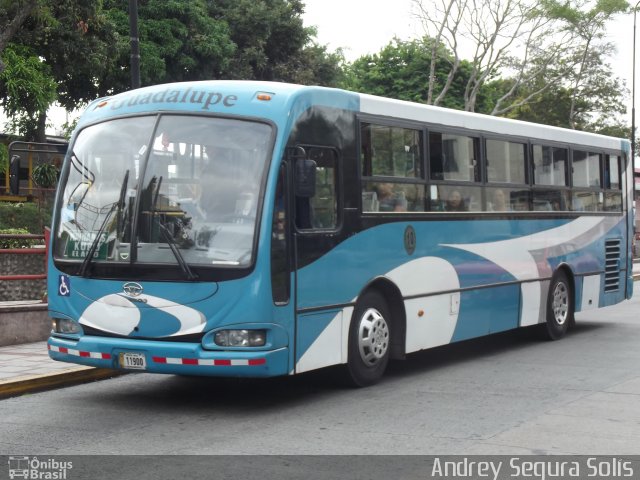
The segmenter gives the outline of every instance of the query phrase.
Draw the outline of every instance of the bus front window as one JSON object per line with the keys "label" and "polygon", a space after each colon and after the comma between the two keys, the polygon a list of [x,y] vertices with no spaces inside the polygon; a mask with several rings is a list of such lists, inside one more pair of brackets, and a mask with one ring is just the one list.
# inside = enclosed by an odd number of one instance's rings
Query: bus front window
{"label": "bus front window", "polygon": [[[193,116],[163,115],[159,117],[144,117],[119,119],[87,127],[80,132],[74,145],[60,204],[54,251],[56,260],[77,260],[85,264],[120,263],[214,266],[247,266],[252,259],[261,187],[271,145],[271,126],[254,122]],[[90,262],[84,259],[94,246]]]}

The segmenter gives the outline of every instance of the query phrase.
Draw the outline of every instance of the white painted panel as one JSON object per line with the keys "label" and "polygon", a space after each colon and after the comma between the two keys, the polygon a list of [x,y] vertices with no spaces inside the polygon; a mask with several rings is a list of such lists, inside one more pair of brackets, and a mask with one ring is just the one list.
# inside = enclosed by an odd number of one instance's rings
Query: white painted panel
{"label": "white painted panel", "polygon": [[599,304],[600,288],[601,279],[599,274],[597,275],[592,275],[583,277],[583,285],[582,294],[581,311],[584,311],[598,308]]}
{"label": "white painted panel", "polygon": [[540,322],[541,316],[540,306],[541,304],[541,286],[539,282],[530,282],[521,284],[521,291],[522,299],[529,299],[529,301],[522,301],[522,309],[520,322],[520,326],[525,326],[534,325]]}
{"label": "white painted panel", "polygon": [[343,324],[343,311],[340,311],[320,334],[299,360],[296,367],[297,372],[304,372],[328,366],[342,363]]}

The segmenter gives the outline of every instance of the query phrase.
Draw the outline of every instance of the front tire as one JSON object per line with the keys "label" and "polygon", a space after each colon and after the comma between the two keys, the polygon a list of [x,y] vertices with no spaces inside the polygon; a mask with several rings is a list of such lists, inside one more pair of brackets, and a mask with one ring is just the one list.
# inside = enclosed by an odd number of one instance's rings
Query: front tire
{"label": "front tire", "polygon": [[392,333],[390,311],[384,298],[378,292],[371,290],[362,295],[357,304],[353,314],[349,331],[349,337],[347,371],[348,375],[347,379],[351,385],[358,387],[368,386],[377,383],[383,375],[388,364]]}
{"label": "front tire", "polygon": [[574,321],[574,314],[573,295],[571,285],[565,272],[559,270],[554,276],[550,285],[547,302],[547,313],[543,331],[547,339],[554,340],[558,340],[565,336],[569,327]]}

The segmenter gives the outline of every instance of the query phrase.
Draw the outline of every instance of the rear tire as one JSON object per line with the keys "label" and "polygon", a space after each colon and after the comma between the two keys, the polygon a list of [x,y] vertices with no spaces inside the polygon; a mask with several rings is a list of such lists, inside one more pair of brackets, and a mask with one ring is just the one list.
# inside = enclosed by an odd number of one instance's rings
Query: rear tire
{"label": "rear tire", "polygon": [[543,326],[543,332],[545,337],[550,340],[558,340],[565,336],[568,329],[574,322],[574,313],[573,294],[571,285],[565,272],[559,270],[554,276],[551,282],[548,295],[547,304],[546,322]]}
{"label": "rear tire", "polygon": [[356,387],[364,387],[377,383],[385,372],[389,359],[392,332],[390,312],[386,302],[382,295],[375,291],[371,290],[362,295],[358,301],[352,317],[349,332],[348,361],[346,366],[348,383]]}

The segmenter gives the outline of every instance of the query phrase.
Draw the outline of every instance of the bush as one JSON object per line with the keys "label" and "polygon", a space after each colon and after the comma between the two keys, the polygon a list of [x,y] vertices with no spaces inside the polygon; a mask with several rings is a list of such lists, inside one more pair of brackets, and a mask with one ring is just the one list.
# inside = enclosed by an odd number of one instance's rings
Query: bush
{"label": "bush", "polygon": [[0,230],[17,228],[27,230],[26,233],[41,234],[43,233],[44,226],[50,226],[51,214],[49,211],[42,209],[40,211],[35,203],[10,203],[0,202]]}
{"label": "bush", "polygon": [[8,170],[8,150],[5,144],[0,143],[0,175],[5,174]]}
{"label": "bush", "polygon": [[[4,239],[0,238],[0,249],[10,249],[25,248],[29,248],[39,242],[37,240],[27,239]],[[0,229],[0,234],[20,235],[29,233],[26,229],[20,228],[10,228],[8,229]]]}
{"label": "bush", "polygon": [[56,166],[52,164],[45,163],[37,166],[33,169],[32,176],[33,181],[41,188],[53,188],[56,186],[58,178],[58,170]]}

